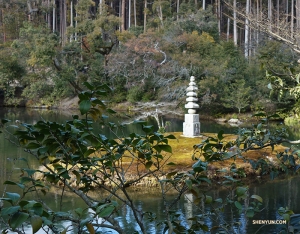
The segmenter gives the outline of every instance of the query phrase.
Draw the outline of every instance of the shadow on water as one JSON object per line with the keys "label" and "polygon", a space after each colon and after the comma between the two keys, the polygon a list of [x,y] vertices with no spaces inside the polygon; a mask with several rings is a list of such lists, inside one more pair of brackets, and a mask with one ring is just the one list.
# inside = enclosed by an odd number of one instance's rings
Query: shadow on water
{"label": "shadow on water", "polygon": [[[240,228],[236,229],[236,233],[256,233],[260,234],[265,233],[277,233],[285,226],[279,225],[269,225],[253,224],[255,220],[276,220],[281,218],[276,211],[280,207],[288,207],[296,213],[300,213],[299,187],[300,181],[300,177],[292,177],[294,178],[277,179],[273,181],[263,182],[257,180],[254,184],[250,185],[250,193],[260,195],[263,199],[263,203],[264,209],[253,218],[249,219],[243,215],[226,209],[224,213],[205,219],[210,228],[219,223],[225,223],[240,222]],[[13,187],[5,188],[3,185],[4,181],[10,179],[15,180],[21,172],[18,168],[26,167],[25,163],[14,160],[23,157],[28,159],[30,165],[34,167],[38,165],[35,161],[20,149],[12,145],[0,134],[0,190],[1,196],[6,189],[13,190]],[[70,113],[56,111],[10,108],[5,109],[0,109],[0,119],[4,118],[11,119],[13,122],[17,120],[28,123],[35,123],[39,120],[43,119],[49,121],[63,122],[71,117]],[[159,219],[163,219],[164,215],[163,210],[163,204],[157,190],[139,189],[141,191],[131,191],[136,204],[144,210],[156,213]],[[179,213],[182,214],[182,221],[187,225],[191,224],[189,220],[183,219],[183,216],[190,217],[194,214],[198,214],[202,212],[189,201],[193,199],[191,195],[181,199],[176,208]],[[201,120],[201,132],[218,132],[223,129],[225,133],[235,134],[238,128],[227,125],[222,125],[211,122],[206,122]],[[132,225],[133,215],[129,208],[125,206],[121,209],[118,219],[128,233],[137,228]],[[167,132],[178,132],[182,131],[183,119],[177,118],[164,117],[164,121],[168,121],[171,123],[167,127]],[[79,201],[73,196],[65,196],[63,206],[71,209],[80,206],[84,207],[84,204]],[[130,123],[126,128],[117,128],[117,134],[127,134],[132,132],[141,133],[140,127]],[[51,201],[50,206],[58,209],[59,205],[59,191],[50,193],[47,201]],[[214,199],[221,197],[226,197],[226,193],[223,189],[210,192]],[[300,132],[299,128],[291,128],[290,126],[289,130],[292,140],[300,136]],[[95,127],[98,131],[111,137],[114,136],[105,127],[99,125]],[[149,233],[162,233],[162,230],[149,223]],[[122,119],[115,118],[108,121],[122,123]],[[150,119],[148,124],[153,124],[157,127],[154,119]],[[203,206],[202,209],[209,210],[209,207]],[[11,177],[14,173],[15,177]]]}

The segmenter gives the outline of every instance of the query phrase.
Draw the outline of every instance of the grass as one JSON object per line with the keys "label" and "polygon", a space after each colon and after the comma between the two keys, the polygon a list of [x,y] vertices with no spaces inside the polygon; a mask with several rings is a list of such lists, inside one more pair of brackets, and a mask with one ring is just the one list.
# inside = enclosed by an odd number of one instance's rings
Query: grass
{"label": "grass", "polygon": [[[214,133],[203,133],[203,137],[188,138],[181,135],[183,133],[173,132],[172,135],[176,136],[177,140],[169,140],[169,143],[172,148],[173,153],[170,159],[170,162],[173,162],[177,165],[171,166],[167,166],[166,170],[171,170],[176,168],[178,170],[186,170],[190,169],[195,162],[191,159],[194,152],[193,146],[199,144],[208,137],[215,137],[218,135]],[[274,151],[272,151],[271,147],[267,147],[263,149],[259,150],[254,150],[243,153],[243,156],[247,158],[256,160],[260,158],[266,158],[268,155],[268,159],[276,161],[276,155],[278,151],[283,151],[286,147],[280,145],[276,145]],[[212,163],[210,169],[215,171],[219,169],[229,168],[232,163],[236,164],[237,168],[244,168],[248,174],[254,173],[250,165],[251,164],[241,159],[231,159],[223,161]],[[236,135],[229,134],[225,134],[224,142],[233,141],[236,139]]]}

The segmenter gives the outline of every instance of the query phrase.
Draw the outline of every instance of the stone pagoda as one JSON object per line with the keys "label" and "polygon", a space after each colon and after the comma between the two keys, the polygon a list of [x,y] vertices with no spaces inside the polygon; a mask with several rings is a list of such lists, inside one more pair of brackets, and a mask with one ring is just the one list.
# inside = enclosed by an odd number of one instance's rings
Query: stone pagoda
{"label": "stone pagoda", "polygon": [[196,114],[196,109],[200,108],[198,107],[200,106],[196,103],[198,100],[197,95],[197,91],[198,89],[195,82],[195,78],[196,77],[192,76],[190,78],[190,82],[188,88],[186,89],[187,93],[186,92],[187,97],[186,99],[187,103],[185,106],[186,109],[188,109],[188,114],[185,114],[185,121],[183,124],[183,136],[188,137],[195,137],[200,136],[200,127],[199,114]]}

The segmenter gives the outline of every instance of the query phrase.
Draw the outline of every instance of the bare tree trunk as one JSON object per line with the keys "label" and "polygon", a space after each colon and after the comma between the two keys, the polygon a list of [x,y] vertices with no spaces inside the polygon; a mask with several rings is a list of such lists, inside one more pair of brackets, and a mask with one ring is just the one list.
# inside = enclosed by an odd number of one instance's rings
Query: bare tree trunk
{"label": "bare tree trunk", "polygon": [[292,0],[291,5],[291,38],[293,38],[294,34],[294,0]]}
{"label": "bare tree trunk", "polygon": [[229,41],[230,29],[230,19],[228,16],[227,23],[227,43]]}
{"label": "bare tree trunk", "polygon": [[67,13],[66,4],[66,0],[61,0],[60,3],[60,32],[61,42],[62,46],[64,46],[66,41],[66,17]]}
{"label": "bare tree trunk", "polygon": [[122,32],[125,31],[125,26],[126,28],[125,24],[126,22],[125,18],[126,14],[125,16],[125,10],[126,2],[127,1],[123,0],[121,2],[121,30]]}
{"label": "bare tree trunk", "polygon": [[221,1],[219,0],[217,0],[217,9],[216,7],[217,13],[218,23],[218,27],[219,35],[221,35]]}
{"label": "bare tree trunk", "polygon": [[55,28],[56,24],[56,12],[55,3],[53,3],[52,19],[52,31],[55,32],[56,26]]}
{"label": "bare tree trunk", "polygon": [[137,26],[137,19],[136,6],[136,0],[134,0],[134,24],[136,28]]}
{"label": "bare tree trunk", "polygon": [[129,0],[128,9],[128,28],[132,27],[131,26],[131,0]]}
{"label": "bare tree trunk", "polygon": [[237,33],[237,19],[236,4],[236,0],[233,0],[233,21],[234,19],[233,26],[233,32],[234,44],[237,45],[238,38]]}
{"label": "bare tree trunk", "polygon": [[[73,0],[71,0],[70,3],[70,27],[74,27],[73,22],[74,18],[73,7]],[[73,39],[73,33],[70,37],[70,43]]]}
{"label": "bare tree trunk", "polygon": [[145,0],[144,3],[144,34],[147,30],[146,28],[147,20],[147,9],[148,11],[147,6],[147,0]]}
{"label": "bare tree trunk", "polygon": [[300,27],[300,17],[299,19],[300,15],[300,0],[296,0],[296,26],[297,28],[296,29],[298,34]]}
{"label": "bare tree trunk", "polygon": [[204,11],[206,8],[206,0],[202,0],[202,7]]}
{"label": "bare tree trunk", "polygon": [[176,10],[177,14],[177,22],[179,19],[179,11],[180,7],[179,9],[180,5],[180,0],[177,0]]}
{"label": "bare tree trunk", "polygon": [[269,30],[272,30],[272,25],[271,27],[272,23],[272,0],[268,0],[268,14],[269,26]]}
{"label": "bare tree trunk", "polygon": [[249,55],[249,21],[248,17],[250,10],[250,0],[247,0],[246,3],[246,16],[247,16],[245,20],[245,37],[244,54],[247,59]]}

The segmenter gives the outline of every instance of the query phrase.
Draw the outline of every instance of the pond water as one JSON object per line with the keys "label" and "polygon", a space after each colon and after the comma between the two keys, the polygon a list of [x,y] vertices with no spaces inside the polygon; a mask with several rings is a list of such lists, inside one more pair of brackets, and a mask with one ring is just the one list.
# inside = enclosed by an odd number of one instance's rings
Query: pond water
{"label": "pond water", "polygon": [[[285,225],[269,225],[253,224],[253,220],[276,220],[281,218],[276,212],[279,207],[288,207],[296,213],[300,213],[300,198],[299,193],[300,177],[292,177],[294,178],[280,179],[272,181],[264,182],[257,180],[254,184],[250,185],[250,193],[260,195],[263,199],[263,205],[264,209],[253,218],[249,219],[242,214],[226,210],[223,216],[206,219],[206,223],[211,227],[221,222],[224,223],[240,222],[240,230],[236,230],[237,233],[278,233]],[[6,140],[1,133],[0,138],[0,195],[2,196],[5,191],[11,191],[16,188],[3,186],[4,181],[16,179],[21,172],[18,168],[25,167],[24,162],[20,162],[14,159],[25,157],[28,161],[30,166],[34,167],[38,164],[20,149],[16,147]],[[71,114],[59,111],[10,108],[0,109],[0,119],[5,118],[10,119],[13,121],[17,120],[28,123],[34,123],[41,119],[60,122],[71,118]],[[163,206],[162,201],[158,195],[158,191],[151,189],[141,189],[132,191],[132,194],[135,198],[135,202],[146,211],[155,212],[159,218],[164,216],[162,209]],[[224,125],[220,125],[213,122],[206,122],[202,121],[200,116],[201,126],[201,132],[216,132],[223,130],[227,133],[235,133],[237,128]],[[198,214],[199,210],[193,206],[190,200],[192,196],[182,198],[176,208],[178,212],[185,215],[185,217],[190,217],[194,214]],[[119,221],[126,231],[126,233],[131,233],[135,228],[131,221],[133,215],[130,210],[124,207],[119,217]],[[167,130],[171,132],[182,131],[182,125],[183,119],[175,118],[163,118],[171,123],[168,126]],[[84,207],[84,204],[79,201],[73,196],[66,196],[63,202],[63,207],[70,209],[80,206]],[[52,190],[49,196],[50,207],[57,208],[60,206],[59,191]],[[226,196],[227,192],[223,190],[215,190],[210,192],[214,199]],[[139,126],[132,124],[127,127],[129,128],[121,130],[127,132],[140,132]],[[161,229],[149,224],[149,233],[162,233]],[[300,134],[293,128],[290,132],[291,137],[294,138]],[[118,117],[109,121],[115,122],[122,121]],[[106,131],[106,129],[99,126],[99,131]],[[151,124],[155,124],[155,120],[149,120]],[[188,224],[189,220],[182,220],[184,223]],[[0,221],[0,231],[3,228]],[[209,209],[209,207],[201,207],[205,209]],[[30,228],[27,233],[31,233]],[[104,229],[102,233],[107,233]],[[107,132],[104,134],[111,134]]]}

